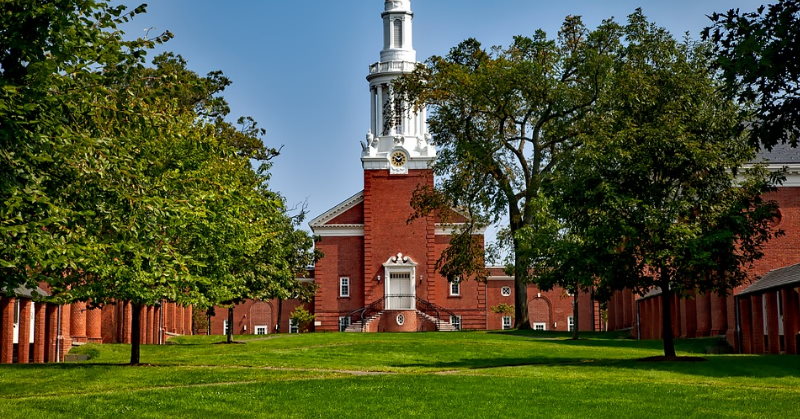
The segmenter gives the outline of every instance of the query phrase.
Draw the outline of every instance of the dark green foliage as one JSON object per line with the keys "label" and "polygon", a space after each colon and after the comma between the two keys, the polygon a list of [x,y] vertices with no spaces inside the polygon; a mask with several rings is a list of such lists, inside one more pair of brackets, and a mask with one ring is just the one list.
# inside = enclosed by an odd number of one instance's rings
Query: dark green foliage
{"label": "dark green foliage", "polygon": [[[747,279],[749,265],[761,256],[764,243],[779,233],[772,229],[772,221],[778,211],[775,203],[761,199],[776,180],[762,168],[741,169],[755,154],[739,131],[740,113],[735,104],[724,97],[710,64],[712,57],[706,44],[675,41],[665,30],[652,24],[638,11],[630,16],[624,30],[626,42],[614,67],[614,75],[607,94],[597,103],[598,118],[580,148],[575,148],[559,166],[549,188],[554,199],[552,206],[563,223],[552,249],[551,275],[574,275],[596,285],[599,298],[607,298],[613,291],[628,288],[643,293],[655,287],[661,288],[665,308],[672,295],[696,290],[726,293]],[[673,356],[669,309],[664,310],[664,355]]]}
{"label": "dark green foliage", "polygon": [[[55,302],[88,301],[94,306],[125,300],[137,307],[166,300],[203,307],[250,297],[267,289],[293,287],[294,277],[313,260],[310,236],[298,231],[280,195],[268,189],[269,162],[279,151],[263,144],[264,131],[250,118],[239,118],[238,127],[225,120],[230,109],[220,94],[230,81],[218,71],[203,77],[187,69],[182,57],[168,53],[157,56],[149,67],[144,60],[150,49],[172,37],[169,31],[152,39],[126,40],[118,25],[145,11],[145,5],[130,11],[103,1],[67,0],[47,2],[16,0],[3,2],[0,11],[0,240],[0,291],[46,282]],[[132,363],[138,362],[138,343],[132,346]]]}
{"label": "dark green foliage", "polygon": [[710,17],[713,26],[704,29],[703,38],[714,42],[714,51],[717,55],[715,65],[722,70],[726,83],[726,91],[748,109],[746,127],[750,134],[752,144],[770,149],[777,144],[786,142],[796,147],[800,136],[800,2],[796,0],[780,0],[775,3],[760,7],[754,12],[741,12],[736,8],[723,13],[713,13]]}
{"label": "dark green foliage", "polygon": [[516,279],[515,289],[516,327],[529,328],[527,305],[527,285],[532,281],[530,269],[522,254],[520,232],[549,210],[543,206],[542,186],[564,153],[578,146],[594,104],[607,83],[607,76],[619,39],[619,26],[612,22],[604,22],[594,31],[588,30],[578,17],[570,16],[565,21],[556,39],[549,39],[541,29],[529,37],[519,36],[507,47],[486,49],[475,39],[468,39],[452,49],[446,57],[434,56],[412,74],[398,79],[394,86],[398,93],[396,97],[409,100],[417,106],[429,105],[432,109],[429,124],[438,153],[434,169],[441,179],[435,191],[419,190],[413,200],[417,214],[427,214],[434,209],[461,208],[471,217],[471,222],[451,241],[451,249],[444,253],[439,269],[443,274],[453,276],[460,273],[480,278],[483,257],[473,249],[471,235],[475,228],[508,215],[508,242],[513,254],[513,274]]}

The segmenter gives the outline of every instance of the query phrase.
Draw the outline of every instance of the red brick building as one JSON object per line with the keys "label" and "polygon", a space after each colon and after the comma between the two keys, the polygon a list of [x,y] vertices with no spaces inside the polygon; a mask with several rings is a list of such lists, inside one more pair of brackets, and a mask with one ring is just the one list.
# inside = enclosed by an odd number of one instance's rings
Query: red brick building
{"label": "red brick building", "polygon": [[[40,302],[42,296],[47,296],[47,290],[40,288],[33,290],[18,287],[13,298],[0,297],[0,363],[24,363],[61,362],[72,347],[88,343],[130,343],[132,334],[131,314],[133,309],[130,303],[108,304],[101,308],[90,309],[84,302],[62,305]],[[169,335],[192,334],[192,308],[165,302],[156,306],[148,306],[141,309],[141,324],[140,333],[143,344],[163,344]]]}
{"label": "red brick building", "polygon": [[[778,190],[764,197],[776,201],[780,209],[780,217],[775,226],[784,231],[786,235],[769,241],[764,249],[764,257],[756,262],[750,272],[751,280],[733,290],[731,295],[724,297],[714,294],[701,294],[691,293],[680,298],[676,297],[672,300],[673,336],[684,338],[711,336],[723,336],[734,349],[743,353],[798,353],[798,341],[800,330],[800,269],[796,268],[800,260],[800,150],[779,144],[773,150],[760,153],[759,160],[766,162],[769,169],[775,171],[787,169],[786,180]],[[661,339],[661,296],[656,290],[643,296],[637,296],[627,290],[614,294],[608,306],[608,330],[631,328],[633,334],[645,339]]]}
{"label": "red brick building", "polygon": [[[427,131],[425,110],[406,110],[388,123],[383,111],[390,109],[392,97],[390,85],[395,78],[414,69],[417,63],[412,36],[413,14],[408,0],[386,2],[383,14],[383,49],[380,53],[380,60],[369,67],[370,127],[362,147],[363,189],[311,221],[310,226],[318,239],[316,246],[325,255],[315,267],[314,278],[319,287],[313,306],[316,316],[315,331],[395,331],[510,328],[513,323],[509,315],[493,312],[492,308],[502,303],[514,305],[514,280],[495,268],[486,283],[469,278],[456,278],[450,283],[435,270],[435,263],[449,244],[451,233],[467,220],[455,210],[446,215],[430,215],[407,222],[413,212],[410,202],[415,188],[434,185],[431,164],[436,157],[436,150]],[[531,286],[529,290],[531,320],[534,327],[544,330],[568,330],[572,313],[572,297],[560,290],[543,293]],[[581,328],[591,330],[595,325],[592,305],[587,295],[585,299],[586,314],[580,323]],[[475,239],[483,245],[483,234],[476,234]]]}

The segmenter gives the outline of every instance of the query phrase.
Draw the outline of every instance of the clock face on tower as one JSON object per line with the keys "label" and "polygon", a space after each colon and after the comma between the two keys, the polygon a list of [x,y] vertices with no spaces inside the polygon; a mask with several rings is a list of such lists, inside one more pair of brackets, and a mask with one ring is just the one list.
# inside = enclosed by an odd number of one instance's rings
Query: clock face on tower
{"label": "clock face on tower", "polygon": [[399,168],[405,165],[407,161],[407,157],[405,153],[401,151],[396,151],[391,154],[390,158],[390,162],[392,166]]}

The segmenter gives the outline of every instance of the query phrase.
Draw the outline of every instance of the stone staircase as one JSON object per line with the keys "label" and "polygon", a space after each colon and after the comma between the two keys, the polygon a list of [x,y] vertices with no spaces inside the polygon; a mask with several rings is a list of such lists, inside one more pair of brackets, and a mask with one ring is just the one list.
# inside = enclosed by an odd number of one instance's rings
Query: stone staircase
{"label": "stone staircase", "polygon": [[[458,330],[448,321],[446,321],[436,318],[421,311],[417,310],[416,311],[417,316],[435,325],[437,331],[449,332]],[[381,311],[373,315],[363,321],[359,321],[352,323],[346,328],[344,332],[362,332],[368,330],[371,323],[378,321],[385,311]]]}
{"label": "stone staircase", "polygon": [[458,331],[449,321],[445,321],[429,315],[421,311],[417,310],[417,315],[422,318],[432,323],[436,326],[436,330],[445,332],[454,331]]}
{"label": "stone staircase", "polygon": [[368,330],[369,325],[373,322],[380,319],[383,313],[383,310],[377,313],[362,321],[358,321],[350,324],[345,330],[344,332],[362,332]]}

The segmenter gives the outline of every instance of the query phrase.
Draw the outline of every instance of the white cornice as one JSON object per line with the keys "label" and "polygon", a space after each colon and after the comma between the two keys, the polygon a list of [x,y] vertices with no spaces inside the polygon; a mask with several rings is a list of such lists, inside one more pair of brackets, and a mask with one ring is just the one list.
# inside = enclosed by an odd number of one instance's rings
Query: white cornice
{"label": "white cornice", "polygon": [[340,203],[334,207],[315,218],[310,221],[309,225],[313,231],[322,226],[333,219],[337,216],[352,208],[363,201],[363,190],[362,190]]}
{"label": "white cornice", "polygon": [[[789,163],[785,164],[765,164],[764,167],[772,173],[784,171],[785,181],[780,185],[775,185],[779,188],[782,187],[800,187],[800,164],[794,163]],[[741,167],[744,169],[748,169],[753,167],[753,165],[748,164]],[[736,178],[737,182],[742,180],[741,174]]]}
{"label": "white cornice", "polygon": [[332,225],[322,225],[313,228],[315,235],[322,237],[347,237],[364,236],[364,224],[334,224]]}
{"label": "white cornice", "polygon": [[[435,226],[435,235],[451,235],[464,225],[464,223],[436,223]],[[474,230],[472,233],[474,235],[481,235],[485,233],[486,229],[485,227]]]}
{"label": "white cornice", "polygon": [[513,281],[515,277],[511,276],[507,276],[503,275],[505,276],[488,276],[487,279],[493,281],[501,281],[499,280],[505,281],[509,281],[509,280]]}

